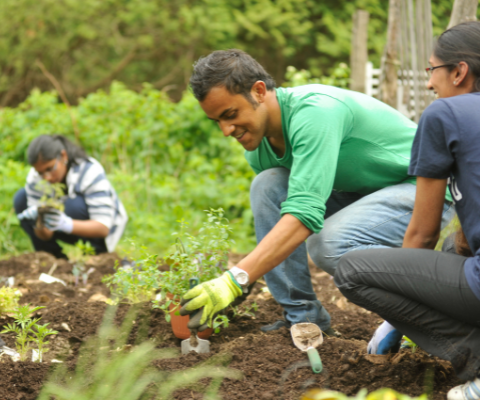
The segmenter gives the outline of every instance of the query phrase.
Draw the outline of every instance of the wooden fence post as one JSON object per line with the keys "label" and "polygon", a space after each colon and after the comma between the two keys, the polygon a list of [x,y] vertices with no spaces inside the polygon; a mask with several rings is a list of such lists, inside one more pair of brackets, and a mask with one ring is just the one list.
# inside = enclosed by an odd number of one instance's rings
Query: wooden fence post
{"label": "wooden fence post", "polygon": [[350,62],[351,74],[350,89],[353,90],[365,93],[366,89],[365,87],[366,75],[366,64],[368,60],[368,51],[367,46],[368,34],[367,27],[368,29],[369,14],[367,11],[361,10],[357,10],[353,16],[353,28],[352,33]]}
{"label": "wooden fence post", "polygon": [[455,0],[454,3],[450,21],[447,29],[448,29],[462,22],[471,21],[475,21],[476,17],[477,9],[479,1],[477,0]]}

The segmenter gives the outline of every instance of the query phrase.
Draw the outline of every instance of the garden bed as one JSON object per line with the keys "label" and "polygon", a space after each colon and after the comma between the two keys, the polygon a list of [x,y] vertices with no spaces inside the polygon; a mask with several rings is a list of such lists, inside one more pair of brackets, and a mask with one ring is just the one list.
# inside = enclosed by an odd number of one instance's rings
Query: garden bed
{"label": "garden bed", "polygon": [[[343,335],[339,339],[326,337],[319,349],[325,371],[315,375],[306,364],[307,356],[293,346],[289,331],[285,329],[266,334],[260,331],[260,327],[281,318],[282,311],[269,294],[259,290],[265,285],[259,282],[247,302],[257,302],[258,308],[255,318],[243,315],[235,317],[229,327],[211,337],[211,354],[192,353],[158,361],[154,365],[161,370],[176,371],[192,367],[213,358],[215,364],[221,364],[242,371],[243,379],[224,379],[219,392],[226,399],[298,399],[308,388],[327,387],[354,396],[362,387],[371,391],[385,386],[414,397],[431,390],[433,400],[444,399],[447,391],[458,382],[449,363],[430,356],[422,351],[403,350],[394,357],[370,356],[366,355],[366,344],[381,320],[378,316],[347,302],[337,289],[329,275],[312,266],[312,279],[319,298],[332,316],[332,325]],[[50,323],[50,327],[58,331],[57,335],[51,337],[51,351],[45,354],[43,363],[9,361],[4,355],[0,360],[0,400],[26,400],[35,399],[51,371],[57,364],[51,363],[51,359],[59,359],[74,366],[79,349],[85,339],[96,333],[108,305],[102,300],[109,297],[109,291],[101,281],[102,276],[113,273],[116,256],[111,254],[92,257],[95,272],[90,275],[88,285],[75,287],[73,283],[72,267],[67,261],[57,260],[45,253],[33,253],[0,261],[0,277],[15,276],[15,287],[23,292],[20,302],[46,307],[37,313],[43,323]],[[180,348],[180,340],[175,338],[161,310],[152,310],[149,302],[137,305],[139,312],[135,320],[135,326],[140,326],[148,320],[148,329],[134,328],[128,341],[134,344],[140,335],[154,341],[159,348]],[[175,392],[175,399],[200,399],[208,380],[203,380],[196,385]],[[41,273],[48,273],[56,265],[52,275],[67,282],[67,288],[60,283],[46,284],[38,280]],[[118,308],[116,320],[120,322],[130,306],[122,305]],[[13,336],[5,334],[1,336],[9,347],[15,348]],[[0,327],[14,320],[4,315],[0,320]]]}

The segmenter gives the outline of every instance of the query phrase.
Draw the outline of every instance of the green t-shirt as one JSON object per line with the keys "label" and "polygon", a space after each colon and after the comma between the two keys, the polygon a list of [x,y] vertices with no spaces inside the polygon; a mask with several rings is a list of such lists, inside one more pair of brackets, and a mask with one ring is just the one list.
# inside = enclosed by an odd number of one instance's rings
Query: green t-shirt
{"label": "green t-shirt", "polygon": [[276,88],[276,92],[281,111],[283,133],[286,146],[285,154],[281,158],[276,155],[265,137],[256,150],[244,153],[248,162],[256,173],[275,167],[285,167],[291,171],[289,181],[288,196],[281,206],[282,215],[287,213],[295,216],[308,228],[317,234],[323,228],[325,204],[333,190],[369,194],[385,187],[406,182],[415,184],[416,178],[408,175],[410,153],[417,125],[399,112],[382,102],[364,94],[329,86],[316,84],[290,88]]}

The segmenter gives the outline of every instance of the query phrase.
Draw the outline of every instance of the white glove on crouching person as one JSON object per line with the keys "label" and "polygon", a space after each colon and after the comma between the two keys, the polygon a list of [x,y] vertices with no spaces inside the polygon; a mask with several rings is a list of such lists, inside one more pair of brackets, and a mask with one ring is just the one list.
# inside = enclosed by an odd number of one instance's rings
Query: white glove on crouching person
{"label": "white glove on crouching person", "polygon": [[16,215],[19,220],[29,219],[27,220],[36,220],[38,216],[38,206],[31,206],[27,208],[22,212]]}
{"label": "white glove on crouching person", "polygon": [[52,231],[61,231],[68,234],[72,233],[73,227],[73,219],[61,211],[52,207],[51,209],[44,213],[43,220],[44,224],[46,228]]}

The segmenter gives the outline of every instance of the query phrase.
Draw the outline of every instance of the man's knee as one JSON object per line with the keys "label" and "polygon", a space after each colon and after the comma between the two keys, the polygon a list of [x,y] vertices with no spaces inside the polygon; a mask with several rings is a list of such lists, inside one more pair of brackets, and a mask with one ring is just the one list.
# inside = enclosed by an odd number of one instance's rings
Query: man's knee
{"label": "man's knee", "polygon": [[25,188],[21,188],[16,192],[14,196],[13,203],[16,215],[17,214],[19,214],[24,211],[27,207],[27,197]]}
{"label": "man's knee", "polygon": [[250,193],[252,209],[258,209],[266,201],[268,201],[280,204],[281,202],[285,201],[288,193],[288,185],[289,171],[284,168],[273,168],[261,172],[260,174],[256,176],[251,185]]}

